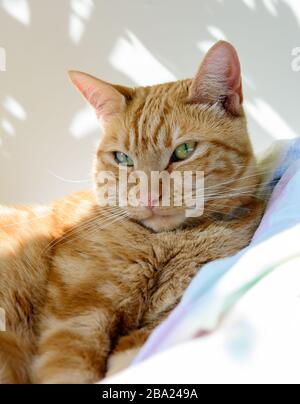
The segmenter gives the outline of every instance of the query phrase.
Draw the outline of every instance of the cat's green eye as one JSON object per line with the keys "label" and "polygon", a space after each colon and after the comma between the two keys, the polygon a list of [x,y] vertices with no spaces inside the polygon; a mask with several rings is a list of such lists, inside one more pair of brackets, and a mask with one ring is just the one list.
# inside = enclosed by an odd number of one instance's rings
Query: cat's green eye
{"label": "cat's green eye", "polygon": [[133,161],[129,156],[122,152],[115,152],[115,160],[116,160],[118,164],[129,167],[133,167],[134,166],[134,162]]}
{"label": "cat's green eye", "polygon": [[173,162],[176,162],[185,160],[192,155],[196,148],[196,142],[190,141],[191,142],[184,143],[176,148],[173,154],[172,159]]}

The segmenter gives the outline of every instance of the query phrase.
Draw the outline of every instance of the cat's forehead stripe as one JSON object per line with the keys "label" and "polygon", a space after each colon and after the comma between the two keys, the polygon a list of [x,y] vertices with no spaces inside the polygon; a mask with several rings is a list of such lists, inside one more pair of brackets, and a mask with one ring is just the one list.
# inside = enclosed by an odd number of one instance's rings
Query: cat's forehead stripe
{"label": "cat's forehead stripe", "polygon": [[[130,137],[129,144],[130,147],[138,147],[142,145],[143,147],[152,146],[150,147],[161,146],[170,147],[172,143],[172,134],[167,132],[164,128],[164,126],[170,118],[170,114],[174,113],[170,104],[170,97],[174,96],[177,90],[175,85],[170,85],[167,89],[162,86],[158,86],[148,90],[148,92],[137,107],[133,117],[134,137],[134,143],[132,137],[132,132]],[[171,116],[172,121],[173,116]]]}

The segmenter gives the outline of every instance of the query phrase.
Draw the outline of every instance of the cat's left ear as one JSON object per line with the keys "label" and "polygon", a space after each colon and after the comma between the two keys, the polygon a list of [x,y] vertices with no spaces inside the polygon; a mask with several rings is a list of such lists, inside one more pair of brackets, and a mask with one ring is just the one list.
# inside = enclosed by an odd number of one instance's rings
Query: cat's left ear
{"label": "cat's left ear", "polygon": [[220,41],[208,51],[192,84],[189,96],[189,103],[211,105],[218,104],[225,108],[230,113],[234,115],[240,115],[243,98],[241,68],[239,58],[236,50],[231,44],[225,41]]}
{"label": "cat's left ear", "polygon": [[126,107],[127,102],[130,100],[133,94],[133,89],[125,87],[110,84],[85,73],[74,71],[69,71],[69,77],[71,81],[89,103],[95,110],[101,126],[105,128],[109,123],[113,116],[123,111]]}

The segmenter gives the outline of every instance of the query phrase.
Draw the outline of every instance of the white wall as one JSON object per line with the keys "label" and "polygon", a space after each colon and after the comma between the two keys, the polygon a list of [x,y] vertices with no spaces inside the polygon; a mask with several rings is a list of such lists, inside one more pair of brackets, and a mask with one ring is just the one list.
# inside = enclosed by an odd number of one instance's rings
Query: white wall
{"label": "white wall", "polygon": [[274,139],[281,137],[292,137],[300,133],[300,73],[292,70],[292,50],[300,46],[300,0],[40,0],[0,0],[0,46],[6,50],[6,71],[0,73],[0,203],[46,202],[78,189],[89,187],[90,170],[94,149],[100,134],[94,117],[75,90],[68,83],[66,71],[71,68],[84,70],[109,81],[130,85],[146,84],[178,78],[186,78],[194,74],[205,51],[213,42],[221,38],[226,38],[235,44],[239,51],[243,67],[245,92],[251,133],[257,150],[263,148]]}

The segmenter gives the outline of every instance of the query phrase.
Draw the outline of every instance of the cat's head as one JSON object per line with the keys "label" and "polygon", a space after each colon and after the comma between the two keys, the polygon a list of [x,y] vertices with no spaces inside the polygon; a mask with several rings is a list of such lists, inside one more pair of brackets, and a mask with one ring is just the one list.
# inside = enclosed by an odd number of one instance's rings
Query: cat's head
{"label": "cat's head", "polygon": [[[71,80],[95,110],[103,130],[97,154],[95,168],[95,179],[97,194],[103,196],[103,179],[100,174],[104,171],[113,173],[118,183],[121,171],[127,169],[127,176],[139,170],[145,173],[151,178],[151,172],[164,171],[181,173],[203,171],[205,184],[204,201],[204,217],[219,214],[230,214],[248,201],[252,196],[256,187],[255,162],[247,131],[247,124],[242,105],[243,99],[240,62],[236,51],[229,43],[221,41],[214,46],[205,57],[194,80],[185,80],[148,87],[130,88],[110,84],[80,72],[70,72]],[[157,232],[172,230],[192,220],[186,216],[186,206],[176,207],[172,198],[170,206],[157,206],[162,199],[162,186],[154,192],[140,195],[139,205],[122,207],[124,214]],[[193,189],[194,195],[203,195],[202,190]]]}

